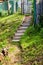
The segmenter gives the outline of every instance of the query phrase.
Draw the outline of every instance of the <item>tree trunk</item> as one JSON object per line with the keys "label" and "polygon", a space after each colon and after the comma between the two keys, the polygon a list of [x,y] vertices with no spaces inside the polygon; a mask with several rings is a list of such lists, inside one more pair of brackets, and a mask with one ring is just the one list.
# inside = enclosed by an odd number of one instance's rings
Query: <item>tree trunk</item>
{"label": "tree trunk", "polygon": [[34,28],[36,25],[36,0],[34,0],[34,4],[33,2],[34,6]]}
{"label": "tree trunk", "polygon": [[9,9],[9,0],[7,1],[8,5],[8,16],[10,14]]}
{"label": "tree trunk", "polygon": [[21,13],[24,14],[24,0],[21,0]]}

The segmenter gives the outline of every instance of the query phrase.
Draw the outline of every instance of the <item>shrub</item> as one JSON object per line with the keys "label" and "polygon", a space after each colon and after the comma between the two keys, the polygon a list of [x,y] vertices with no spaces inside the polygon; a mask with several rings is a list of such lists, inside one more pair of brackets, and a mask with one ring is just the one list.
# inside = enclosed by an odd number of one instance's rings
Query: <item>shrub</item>
{"label": "shrub", "polygon": [[0,11],[0,16],[1,18],[2,14]]}
{"label": "shrub", "polygon": [[43,28],[41,28],[40,35],[42,39],[43,37]]}
{"label": "shrub", "polygon": [[43,26],[43,16],[42,14],[39,18],[40,22],[39,23],[42,28]]}
{"label": "shrub", "polygon": [[4,17],[8,15],[7,11],[4,11],[0,12],[0,17]]}
{"label": "shrub", "polygon": [[8,15],[7,11],[2,11],[2,18],[4,15],[4,17]]}
{"label": "shrub", "polygon": [[31,35],[30,36],[35,34],[35,36],[38,31],[38,28],[34,28],[34,26],[30,26],[30,27],[26,32],[27,35]]}
{"label": "shrub", "polygon": [[35,29],[37,32],[40,31],[40,27],[41,28],[39,24],[36,24],[35,27]]}

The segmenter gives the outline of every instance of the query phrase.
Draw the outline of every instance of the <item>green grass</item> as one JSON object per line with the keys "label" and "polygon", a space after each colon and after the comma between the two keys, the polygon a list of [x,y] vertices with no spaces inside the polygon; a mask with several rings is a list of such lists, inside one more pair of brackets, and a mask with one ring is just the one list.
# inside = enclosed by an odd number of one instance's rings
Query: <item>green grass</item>
{"label": "green grass", "polygon": [[40,59],[40,55],[43,55],[43,33],[42,35],[43,31],[43,28],[38,29],[40,28],[35,28],[32,26],[28,27],[28,28],[24,34],[24,37],[23,35],[20,41],[22,47],[24,51],[22,54],[24,61],[22,62],[27,62],[28,60],[32,60],[39,56]]}
{"label": "green grass", "polygon": [[[0,16],[0,54],[2,51],[2,49],[7,47],[8,49],[8,54],[11,53],[11,54],[16,50],[17,50],[15,45],[13,45],[12,40],[15,33],[17,29],[22,22],[24,15],[21,15],[17,13],[6,17],[2,17],[2,19]],[[5,56],[4,59],[4,61],[3,59],[1,63],[0,61],[0,65],[2,65],[7,62],[7,65],[11,65],[8,63],[11,63],[11,58],[10,60],[9,56]],[[12,59],[12,61],[13,61],[13,60]]]}
{"label": "green grass", "polygon": [[16,14],[10,15],[12,16],[4,17],[1,19],[0,20],[0,49],[6,46],[7,46],[7,44],[11,43],[11,40],[14,34],[19,26],[22,22],[22,20],[24,16],[23,15],[19,15],[17,12]]}

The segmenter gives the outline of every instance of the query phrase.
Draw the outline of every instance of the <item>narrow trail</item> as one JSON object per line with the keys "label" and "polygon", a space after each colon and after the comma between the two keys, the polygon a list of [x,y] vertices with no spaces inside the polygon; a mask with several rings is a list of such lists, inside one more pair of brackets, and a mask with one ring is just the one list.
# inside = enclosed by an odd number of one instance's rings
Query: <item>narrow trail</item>
{"label": "narrow trail", "polygon": [[22,35],[24,35],[24,33],[28,27],[30,25],[32,16],[25,16],[23,19],[22,23],[20,25],[15,33],[13,37],[13,40],[11,41],[18,42],[19,42],[21,38]]}
{"label": "narrow trail", "polygon": [[[21,59],[20,54],[20,49],[16,46],[14,46],[15,50],[14,51],[9,53],[9,55],[8,55],[11,60],[11,62],[10,60],[11,64],[15,64],[19,63]],[[10,47],[10,49],[12,48],[14,47]]]}
{"label": "narrow trail", "polygon": [[21,52],[19,48],[15,45],[9,45],[8,48],[8,56],[5,57],[3,61],[3,64],[1,65],[16,65],[20,64],[21,58],[20,54]]}

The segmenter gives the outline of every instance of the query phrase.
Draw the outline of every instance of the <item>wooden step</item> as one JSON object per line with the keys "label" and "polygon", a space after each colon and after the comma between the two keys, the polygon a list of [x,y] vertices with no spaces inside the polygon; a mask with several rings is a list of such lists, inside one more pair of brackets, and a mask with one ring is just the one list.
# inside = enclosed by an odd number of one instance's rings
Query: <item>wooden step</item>
{"label": "wooden step", "polygon": [[16,40],[14,39],[11,41],[15,42],[19,42],[21,40]]}
{"label": "wooden step", "polygon": [[15,36],[14,39],[20,39],[20,36]]}
{"label": "wooden step", "polygon": [[22,26],[29,26],[28,22],[27,24],[25,23],[24,23],[23,22]]}
{"label": "wooden step", "polygon": [[26,31],[24,30],[17,30],[18,34],[20,31],[21,33]]}
{"label": "wooden step", "polygon": [[15,37],[16,35],[20,36],[18,35],[23,35],[23,33],[15,33]]}
{"label": "wooden step", "polygon": [[28,28],[26,27],[21,27],[18,29],[23,29],[21,30]]}

